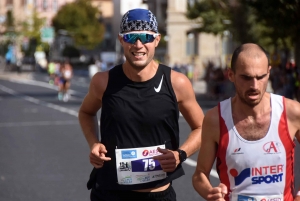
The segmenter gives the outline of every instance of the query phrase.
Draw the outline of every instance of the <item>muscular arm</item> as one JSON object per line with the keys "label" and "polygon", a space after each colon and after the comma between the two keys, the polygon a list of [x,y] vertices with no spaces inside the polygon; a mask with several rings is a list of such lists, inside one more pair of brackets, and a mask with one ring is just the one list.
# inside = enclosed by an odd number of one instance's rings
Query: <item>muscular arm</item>
{"label": "muscular arm", "polygon": [[[200,147],[201,139],[201,133],[203,117],[203,112],[196,100],[194,92],[190,81],[184,74],[173,71],[171,71],[171,76],[172,84],[177,100],[179,109],[182,114],[189,125],[191,129],[191,133],[189,134],[188,139],[184,142],[180,148],[185,151],[188,157],[195,153]],[[174,171],[180,162],[179,155],[178,151],[166,150],[159,149],[157,150],[164,154],[157,156],[153,157],[153,159],[159,160],[162,168],[165,172],[170,172]]]}
{"label": "muscular arm", "polygon": [[294,141],[295,137],[300,144],[300,103],[296,101],[285,98],[286,104],[285,102],[286,107],[288,124],[289,131],[292,141],[293,139]]}
{"label": "muscular arm", "polygon": [[106,149],[104,145],[99,142],[98,136],[99,132],[98,128],[97,111],[101,108],[102,104],[102,97],[107,85],[108,76],[108,72],[104,72],[102,73],[98,73],[94,75],[90,83],[89,91],[85,97],[80,107],[78,117],[81,128],[91,150],[90,156],[90,160],[91,164],[97,168],[103,167],[103,162],[111,159],[105,157]]}
{"label": "muscular arm", "polygon": [[98,142],[98,126],[97,117],[96,115],[99,109],[101,108],[102,104],[102,96],[106,87],[100,84],[105,84],[104,80],[103,79],[108,76],[107,75],[98,73],[92,79],[90,83],[89,90],[82,103],[79,110],[79,114],[78,116],[81,127],[85,137],[88,143],[90,148],[94,145],[93,144]]}
{"label": "muscular arm", "polygon": [[[285,98],[286,103],[285,103],[287,115],[288,125],[290,135],[292,140],[296,139],[298,142],[299,144],[300,142],[300,106],[299,102],[295,101]],[[299,195],[295,197],[295,201],[300,201],[300,195]],[[300,167],[295,167],[295,169],[296,169]],[[300,192],[300,189],[298,186],[299,190]]]}
{"label": "muscular arm", "polygon": [[218,108],[216,107],[207,112],[204,118],[203,124],[202,137],[202,144],[198,155],[197,166],[192,179],[193,185],[195,189],[204,199],[208,199],[208,195],[211,193],[212,187],[209,180],[209,175],[213,165],[215,158],[217,150],[217,143],[219,140],[219,133],[220,133],[219,129]]}
{"label": "muscular arm", "polygon": [[198,103],[197,103],[194,91],[192,85],[190,81],[186,76],[181,73],[176,72],[172,71],[171,75],[172,85],[175,92],[178,103],[179,109],[181,113],[189,125],[191,129],[191,133],[189,135],[188,139],[181,145],[180,149],[184,150],[187,154],[187,156],[190,156],[196,152],[200,148],[201,140],[201,136],[202,124],[204,115],[202,110]]}

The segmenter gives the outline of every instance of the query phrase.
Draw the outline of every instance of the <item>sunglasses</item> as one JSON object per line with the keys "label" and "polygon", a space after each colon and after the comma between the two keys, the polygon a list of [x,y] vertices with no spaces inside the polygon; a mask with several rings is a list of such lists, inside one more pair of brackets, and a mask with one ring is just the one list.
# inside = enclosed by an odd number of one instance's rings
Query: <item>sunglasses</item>
{"label": "sunglasses", "polygon": [[123,39],[124,41],[128,43],[133,44],[139,39],[142,43],[143,44],[153,42],[155,38],[159,35],[161,34],[157,34],[141,33],[127,33],[123,34],[119,33],[119,34]]}

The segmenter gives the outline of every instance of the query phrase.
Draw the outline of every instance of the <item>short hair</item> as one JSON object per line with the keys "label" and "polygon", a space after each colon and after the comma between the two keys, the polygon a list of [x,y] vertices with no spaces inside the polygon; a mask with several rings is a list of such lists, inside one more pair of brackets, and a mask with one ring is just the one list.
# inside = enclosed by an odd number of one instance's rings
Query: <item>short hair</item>
{"label": "short hair", "polygon": [[[244,51],[246,49],[245,46],[246,45],[248,44],[243,44],[241,45],[234,50],[231,60],[231,68],[234,73],[236,70],[236,62],[240,53]],[[266,50],[261,46],[257,44],[253,44],[257,46],[259,50],[264,53],[268,61],[268,67],[269,65],[269,60]]]}

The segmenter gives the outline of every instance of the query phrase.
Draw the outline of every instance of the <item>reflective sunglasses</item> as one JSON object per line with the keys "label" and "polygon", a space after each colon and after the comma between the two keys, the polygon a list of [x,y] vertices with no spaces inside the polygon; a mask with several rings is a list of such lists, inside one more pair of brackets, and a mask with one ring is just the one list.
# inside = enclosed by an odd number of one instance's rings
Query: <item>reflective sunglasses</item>
{"label": "reflective sunglasses", "polygon": [[123,34],[119,33],[120,36],[122,37],[124,41],[128,43],[133,44],[139,39],[142,43],[143,44],[151,42],[153,42],[155,38],[159,35],[161,34],[157,34],[141,33],[127,33]]}

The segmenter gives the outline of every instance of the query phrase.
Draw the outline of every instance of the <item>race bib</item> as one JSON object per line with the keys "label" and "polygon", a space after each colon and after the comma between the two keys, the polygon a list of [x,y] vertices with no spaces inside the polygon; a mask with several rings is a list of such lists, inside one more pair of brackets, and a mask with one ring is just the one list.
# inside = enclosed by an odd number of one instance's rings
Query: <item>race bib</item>
{"label": "race bib", "polygon": [[268,195],[264,196],[258,195],[260,196],[240,195],[232,195],[232,197],[231,201],[283,201],[283,195]]}
{"label": "race bib", "polygon": [[128,185],[146,183],[166,178],[166,173],[162,169],[159,162],[151,158],[154,156],[161,155],[161,153],[157,151],[158,147],[165,149],[165,145],[157,145],[159,146],[144,147],[140,148],[118,149],[115,150],[116,158],[116,163],[118,183],[122,185]]}

